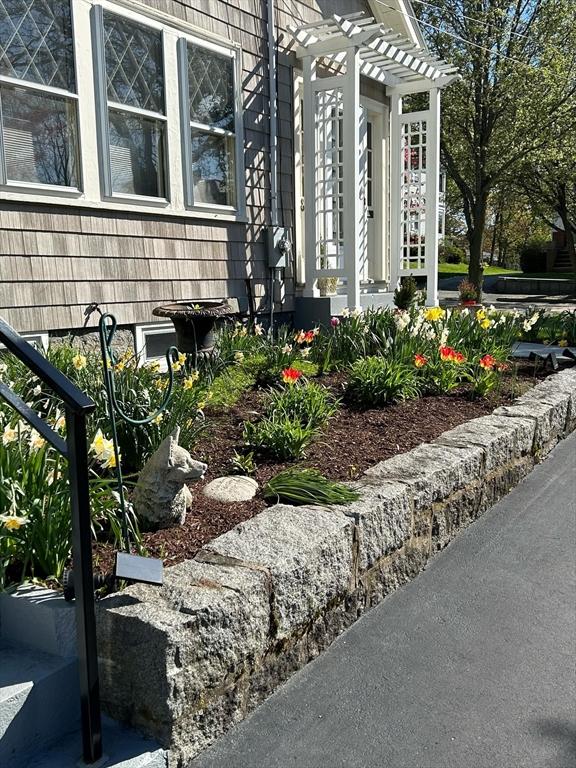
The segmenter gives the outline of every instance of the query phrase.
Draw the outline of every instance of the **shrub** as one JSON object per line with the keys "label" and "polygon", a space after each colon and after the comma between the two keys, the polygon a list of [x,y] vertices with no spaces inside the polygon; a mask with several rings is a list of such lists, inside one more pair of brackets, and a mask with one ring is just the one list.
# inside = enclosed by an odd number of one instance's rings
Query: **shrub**
{"label": "shrub", "polygon": [[533,243],[523,247],[520,252],[520,267],[522,272],[528,274],[542,272],[546,272],[546,253],[541,244]]}
{"label": "shrub", "polygon": [[466,254],[464,250],[458,246],[448,241],[440,243],[438,250],[440,263],[458,264],[466,262]]}
{"label": "shrub", "polygon": [[351,368],[349,381],[346,392],[346,398],[352,404],[361,408],[381,407],[386,404],[403,400],[416,398],[421,394],[416,370],[409,365],[379,357],[368,357],[357,361]]}
{"label": "shrub", "polygon": [[418,285],[412,275],[401,279],[401,282],[394,292],[394,296],[393,298],[394,304],[398,309],[407,310],[415,303],[418,289]]}
{"label": "shrub", "polygon": [[346,504],[355,501],[359,498],[359,493],[343,484],[329,480],[316,469],[288,469],[278,474],[265,485],[263,492],[265,498],[295,504]]}
{"label": "shrub", "polygon": [[266,454],[281,461],[293,460],[303,457],[305,449],[313,439],[316,430],[309,425],[303,425],[297,420],[282,416],[277,417],[266,417],[256,423],[244,422],[243,438],[246,445],[255,450]]}
{"label": "shrub", "polygon": [[314,429],[323,425],[337,411],[337,404],[326,388],[316,383],[307,382],[302,384],[297,383],[271,393],[266,404],[266,413],[275,418],[283,417],[297,421],[303,425],[308,425]]}

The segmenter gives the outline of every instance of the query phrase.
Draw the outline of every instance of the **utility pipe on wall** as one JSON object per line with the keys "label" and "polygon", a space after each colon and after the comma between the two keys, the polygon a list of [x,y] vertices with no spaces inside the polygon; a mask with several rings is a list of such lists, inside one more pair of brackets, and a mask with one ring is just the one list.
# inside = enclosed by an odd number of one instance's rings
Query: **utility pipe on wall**
{"label": "utility pipe on wall", "polygon": [[269,93],[270,115],[269,127],[270,131],[270,180],[271,202],[271,226],[278,226],[278,172],[277,168],[278,150],[277,119],[277,89],[276,76],[277,68],[276,45],[275,10],[274,0],[268,0],[267,7],[267,22],[269,69]]}

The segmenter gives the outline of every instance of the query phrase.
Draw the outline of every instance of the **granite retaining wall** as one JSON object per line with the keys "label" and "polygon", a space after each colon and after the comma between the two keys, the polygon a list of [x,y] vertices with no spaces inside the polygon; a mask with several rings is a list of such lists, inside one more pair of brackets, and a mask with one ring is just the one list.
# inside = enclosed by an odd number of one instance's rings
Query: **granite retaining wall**
{"label": "granite retaining wall", "polygon": [[162,588],[137,585],[101,601],[98,610],[103,707],[114,717],[127,722],[153,736],[171,750],[170,768],[181,768],[202,749],[240,720],[296,671],[324,650],[345,628],[398,587],[414,578],[458,533],[512,489],[557,442],[576,428],[576,370],[552,375],[513,403],[442,434],[437,440],[375,465],[358,485],[362,498],[347,507],[295,507],[278,503],[209,543],[193,560],[168,568]]}

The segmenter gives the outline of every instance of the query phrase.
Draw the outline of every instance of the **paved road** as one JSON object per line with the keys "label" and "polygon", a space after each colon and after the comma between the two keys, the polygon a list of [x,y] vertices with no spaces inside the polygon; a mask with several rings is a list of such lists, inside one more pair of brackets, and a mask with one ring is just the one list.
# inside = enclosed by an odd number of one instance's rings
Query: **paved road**
{"label": "paved road", "polygon": [[576,767],[575,592],[576,435],[560,444],[550,457],[507,497],[452,543],[415,581],[395,593],[352,626],[325,653],[301,671],[247,719],[194,761],[189,768],[572,768]]}

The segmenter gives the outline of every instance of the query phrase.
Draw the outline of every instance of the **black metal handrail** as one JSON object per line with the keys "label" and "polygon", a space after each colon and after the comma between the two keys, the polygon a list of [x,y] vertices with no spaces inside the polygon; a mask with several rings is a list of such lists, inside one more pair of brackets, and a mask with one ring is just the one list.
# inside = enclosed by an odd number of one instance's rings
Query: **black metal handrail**
{"label": "black metal handrail", "polygon": [[91,529],[86,418],[95,408],[94,402],[0,317],[0,342],[64,402],[66,421],[66,437],[65,441],[14,392],[0,380],[0,395],[62,455],[68,460],[72,523],[72,552],[74,563],[74,579],[81,704],[81,719],[84,762],[88,764],[98,761],[102,755],[102,740],[93,574],[92,566]]}

